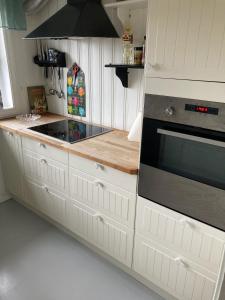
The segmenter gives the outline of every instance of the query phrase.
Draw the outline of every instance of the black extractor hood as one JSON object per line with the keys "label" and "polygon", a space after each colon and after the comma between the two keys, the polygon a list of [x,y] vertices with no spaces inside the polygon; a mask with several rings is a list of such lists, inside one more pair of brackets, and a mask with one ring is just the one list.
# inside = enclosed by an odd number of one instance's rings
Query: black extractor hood
{"label": "black extractor hood", "polygon": [[24,38],[29,39],[63,39],[77,37],[107,37],[111,38],[115,37],[119,37],[118,34],[103,7],[100,0],[67,0],[67,4],[58,11],[37,28],[30,33]]}

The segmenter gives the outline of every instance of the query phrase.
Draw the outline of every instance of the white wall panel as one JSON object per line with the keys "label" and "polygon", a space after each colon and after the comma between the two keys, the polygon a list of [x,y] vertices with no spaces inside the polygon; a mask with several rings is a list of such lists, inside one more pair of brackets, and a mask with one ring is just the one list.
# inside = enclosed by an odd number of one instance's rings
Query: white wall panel
{"label": "white wall panel", "polygon": [[[121,63],[122,59],[122,44],[120,39],[107,39],[93,38],[91,39],[78,39],[53,41],[49,41],[49,45],[67,53],[67,68],[71,67],[74,62],[78,63],[85,73],[87,98],[87,117],[82,120],[107,126],[111,126],[116,128],[129,130],[136,117],[139,110],[142,110],[143,102],[143,70],[130,70],[129,81],[129,89],[124,89],[120,81],[115,74],[115,69],[105,68],[104,65],[112,62],[117,63]],[[64,0],[51,0],[44,10],[40,14],[39,22],[37,17],[32,18],[32,27],[36,26],[46,18],[46,15],[52,15],[58,9],[63,6]],[[53,112],[63,114],[67,114],[66,103],[66,99],[60,100],[53,96],[49,96],[49,109]],[[139,32],[143,26],[146,15],[146,11],[138,9],[134,19],[136,24],[141,27],[135,31]],[[66,74],[67,70],[65,68],[64,73],[64,91],[66,94]],[[48,79],[48,90],[51,83]],[[81,120],[82,118],[74,117]]]}

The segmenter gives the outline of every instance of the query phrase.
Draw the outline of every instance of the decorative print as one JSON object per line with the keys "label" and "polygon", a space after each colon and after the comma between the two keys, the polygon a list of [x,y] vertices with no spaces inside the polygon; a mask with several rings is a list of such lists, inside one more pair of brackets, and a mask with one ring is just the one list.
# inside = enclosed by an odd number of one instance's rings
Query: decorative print
{"label": "decorative print", "polygon": [[44,86],[34,86],[30,87],[27,87],[28,97],[30,108],[30,112],[33,114],[44,114],[47,112],[48,108],[46,97],[45,89]]}
{"label": "decorative print", "polygon": [[68,113],[74,115],[80,116],[82,117],[86,117],[86,94],[85,81],[85,77],[84,73],[80,67],[75,63],[74,63],[72,67],[69,70],[67,74],[67,93],[68,109]]}

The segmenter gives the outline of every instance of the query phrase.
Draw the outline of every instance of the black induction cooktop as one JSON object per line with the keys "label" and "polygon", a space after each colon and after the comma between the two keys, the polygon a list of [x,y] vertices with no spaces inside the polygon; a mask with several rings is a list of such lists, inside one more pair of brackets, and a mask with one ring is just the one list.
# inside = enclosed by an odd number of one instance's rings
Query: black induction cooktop
{"label": "black induction cooktop", "polygon": [[42,125],[31,127],[29,129],[49,136],[58,139],[71,143],[75,143],[85,139],[93,137],[107,132],[111,131],[111,129],[104,128],[102,127],[84,123],[73,120],[61,120],[63,121],[59,121]]}

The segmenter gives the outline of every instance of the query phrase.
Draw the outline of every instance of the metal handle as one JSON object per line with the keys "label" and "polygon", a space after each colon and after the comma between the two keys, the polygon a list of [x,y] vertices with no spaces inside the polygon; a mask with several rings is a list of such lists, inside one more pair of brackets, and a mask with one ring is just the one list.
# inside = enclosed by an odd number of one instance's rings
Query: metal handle
{"label": "metal handle", "polygon": [[42,148],[46,148],[46,145],[42,143],[39,143],[39,146]]}
{"label": "metal handle", "polygon": [[93,217],[99,220],[103,223],[104,223],[104,219],[102,215],[100,213],[96,213]]}
{"label": "metal handle", "polygon": [[186,224],[193,229],[197,228],[196,227],[195,223],[194,223],[190,220],[183,218],[185,219],[181,219],[179,222],[182,224]]}
{"label": "metal handle", "polygon": [[45,192],[49,192],[49,191],[48,187],[44,185],[42,188]]}
{"label": "metal handle", "polygon": [[188,268],[189,268],[189,267],[188,263],[183,260],[183,258],[179,257],[178,257],[174,259],[174,261],[181,264],[182,265],[184,266],[182,267]]}
{"label": "metal handle", "polygon": [[7,132],[7,135],[11,137],[13,137],[13,133],[11,132]]}
{"label": "metal handle", "polygon": [[95,163],[96,169],[100,170],[104,170],[104,166],[103,165],[99,163]]}
{"label": "metal handle", "polygon": [[47,160],[42,158],[41,160],[40,158],[40,162],[43,164],[47,164]]}
{"label": "metal handle", "polygon": [[95,180],[94,182],[97,187],[104,188],[104,184],[100,181],[99,180]]}
{"label": "metal handle", "polygon": [[187,140],[192,141],[194,141],[202,143],[216,146],[223,147],[225,148],[225,143],[220,141],[208,139],[209,138],[204,138],[197,136],[190,135],[177,132],[161,129],[157,129],[157,133],[164,135],[171,136]]}

